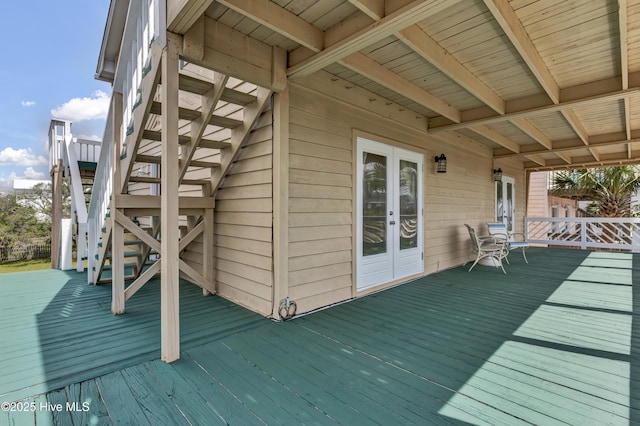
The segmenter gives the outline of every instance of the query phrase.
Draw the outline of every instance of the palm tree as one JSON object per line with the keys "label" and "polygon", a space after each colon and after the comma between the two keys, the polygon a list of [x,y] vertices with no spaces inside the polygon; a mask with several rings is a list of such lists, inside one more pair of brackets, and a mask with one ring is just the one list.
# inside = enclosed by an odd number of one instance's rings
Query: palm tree
{"label": "palm tree", "polygon": [[556,175],[554,181],[554,189],[550,190],[551,195],[582,200],[590,200],[595,203],[598,216],[603,217],[631,217],[631,197],[640,187],[640,170],[634,166],[617,166],[597,169],[579,169],[561,172]]}

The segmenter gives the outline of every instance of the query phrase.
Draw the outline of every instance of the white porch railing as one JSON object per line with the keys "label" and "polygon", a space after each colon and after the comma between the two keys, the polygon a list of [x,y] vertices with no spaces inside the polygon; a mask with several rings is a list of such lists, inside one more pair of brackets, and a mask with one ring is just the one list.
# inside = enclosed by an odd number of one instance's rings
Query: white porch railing
{"label": "white porch railing", "polygon": [[584,250],[591,248],[626,250],[640,253],[640,219],[636,218],[525,218],[525,234],[528,241],[533,244],[542,244],[546,245],[578,247]]}

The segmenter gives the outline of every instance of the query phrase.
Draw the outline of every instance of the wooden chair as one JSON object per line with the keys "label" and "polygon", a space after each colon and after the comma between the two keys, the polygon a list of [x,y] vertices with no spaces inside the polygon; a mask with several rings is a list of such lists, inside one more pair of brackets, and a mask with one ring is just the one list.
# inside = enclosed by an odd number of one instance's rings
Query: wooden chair
{"label": "wooden chair", "polygon": [[[525,253],[525,249],[529,247],[529,243],[525,239],[524,234],[520,233],[510,233],[508,232],[506,224],[502,223],[487,223],[490,235],[499,237],[507,240],[507,254],[505,258],[508,264],[509,262],[508,257],[508,253],[512,250],[517,249],[521,249],[525,263],[529,264]],[[515,235],[520,236],[521,241],[515,241]]]}
{"label": "wooden chair", "polygon": [[469,261],[475,254],[475,260],[469,271],[471,271],[480,260],[488,257],[495,260],[505,274],[506,274],[501,260],[507,256],[508,252],[506,239],[494,236],[479,237],[476,233],[475,229],[469,225],[465,224],[468,230],[471,240],[471,252],[469,257]]}

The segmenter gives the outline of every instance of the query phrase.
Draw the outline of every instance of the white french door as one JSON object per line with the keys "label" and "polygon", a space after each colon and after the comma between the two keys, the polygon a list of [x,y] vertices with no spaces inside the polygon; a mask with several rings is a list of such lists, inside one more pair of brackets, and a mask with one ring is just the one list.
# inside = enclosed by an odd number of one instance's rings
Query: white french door
{"label": "white french door", "polygon": [[503,176],[501,181],[495,182],[496,216],[496,222],[504,223],[507,227],[508,232],[513,233],[514,231],[515,203],[515,178]]}
{"label": "white french door", "polygon": [[359,137],[357,144],[357,291],[424,271],[423,251],[423,158],[421,154]]}

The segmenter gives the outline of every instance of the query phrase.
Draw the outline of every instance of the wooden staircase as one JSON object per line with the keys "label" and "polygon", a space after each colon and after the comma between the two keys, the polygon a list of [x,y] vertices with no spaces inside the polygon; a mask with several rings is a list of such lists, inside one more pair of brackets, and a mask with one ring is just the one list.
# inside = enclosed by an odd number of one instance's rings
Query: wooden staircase
{"label": "wooden staircase", "polygon": [[[171,49],[178,56],[180,48],[170,41],[164,51],[152,45],[144,76],[135,92],[114,95],[111,109],[113,130],[111,184],[112,192],[101,196],[108,197],[108,208],[97,241],[91,281],[96,284],[112,283],[113,291],[112,312],[124,313],[124,303],[150,279],[160,272],[163,210],[161,203],[162,185],[168,181],[160,176],[164,160],[162,153],[169,140],[162,125],[175,117],[178,131],[178,173],[167,178],[179,187],[177,198],[179,221],[170,225],[179,234],[179,255],[191,244],[202,244],[202,262],[179,258],[180,275],[211,293],[216,291],[213,269],[213,218],[216,192],[271,96],[271,91],[192,64],[171,67]],[[177,95],[169,92],[177,81]],[[166,100],[175,95],[176,102]]]}

